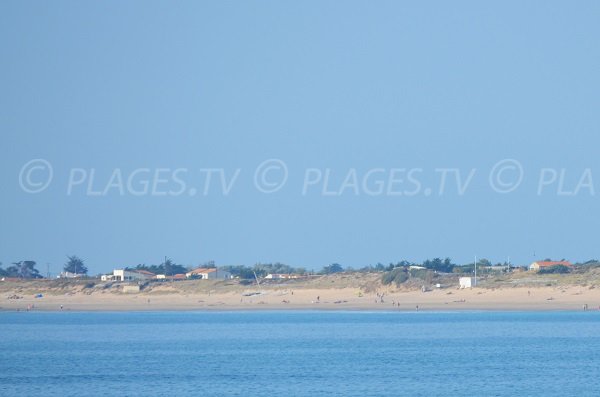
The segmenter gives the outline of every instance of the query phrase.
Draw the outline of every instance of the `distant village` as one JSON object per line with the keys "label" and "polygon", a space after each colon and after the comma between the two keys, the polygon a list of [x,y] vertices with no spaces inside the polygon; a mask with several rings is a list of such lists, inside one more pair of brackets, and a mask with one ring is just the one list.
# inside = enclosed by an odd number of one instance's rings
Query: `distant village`
{"label": "distant village", "polygon": [[[165,257],[165,262],[158,266],[149,266],[139,265],[135,268],[126,267],[115,269],[109,274],[104,274],[93,277],[88,276],[87,268],[83,260],[76,256],[70,256],[61,273],[53,278],[66,279],[98,278],[106,282],[124,282],[140,284],[150,282],[189,280],[228,280],[235,279],[259,282],[259,280],[281,280],[306,278],[312,276],[339,273],[366,273],[381,272],[383,284],[395,283],[399,285],[410,279],[421,279],[429,283],[439,275],[455,275],[460,288],[469,288],[477,284],[477,276],[498,273],[528,272],[537,273],[569,273],[578,267],[599,263],[595,260],[573,265],[570,261],[564,260],[557,261],[549,260],[535,261],[527,266],[515,266],[509,263],[493,264],[485,259],[462,266],[454,264],[447,258],[443,260],[438,258],[427,260],[420,264],[404,261],[386,266],[379,264],[358,269],[347,268],[335,263],[324,267],[319,272],[308,272],[302,268],[294,268],[281,263],[269,264],[258,264],[253,267],[245,266],[215,266],[214,262],[192,269],[177,265]],[[12,266],[4,269],[0,266],[0,281],[13,281],[27,279],[51,278],[49,272],[46,278],[37,271],[35,261],[14,262]]]}
{"label": "distant village", "polygon": [[[100,276],[101,281],[139,282],[143,282],[155,280],[163,281],[168,280],[172,281],[179,280],[226,280],[240,278],[225,270],[221,270],[216,267],[200,267],[184,273],[180,273],[171,275],[161,274],[156,274],[146,270],[140,269],[114,269],[111,274],[104,274]],[[569,270],[575,268],[571,262],[562,260],[564,261],[537,261],[532,263],[528,268],[522,267],[516,267],[508,265],[496,265],[480,266],[479,272],[502,272],[523,271],[528,270],[533,272],[537,272],[555,268],[559,269],[563,267]],[[284,280],[285,279],[297,279],[308,276],[307,274],[293,273],[269,273],[261,277],[267,280],[272,279]],[[471,287],[474,282],[472,277],[461,277],[458,282],[462,288]],[[84,275],[67,272],[61,272],[58,278],[74,278],[81,277]],[[428,270],[426,266],[409,265],[407,270]]]}

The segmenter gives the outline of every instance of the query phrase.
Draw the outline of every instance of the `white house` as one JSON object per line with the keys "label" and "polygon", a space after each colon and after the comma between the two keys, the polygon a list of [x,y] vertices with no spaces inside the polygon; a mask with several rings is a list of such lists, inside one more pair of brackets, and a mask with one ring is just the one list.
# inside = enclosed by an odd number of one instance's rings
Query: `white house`
{"label": "white house", "polygon": [[460,289],[469,288],[471,288],[473,283],[473,278],[471,277],[460,277],[459,280],[459,285]]}
{"label": "white house", "polygon": [[155,278],[155,275],[153,273],[143,270],[135,270],[119,269],[115,269],[112,275],[104,275],[101,277],[102,281],[145,281],[150,280]]}
{"label": "white house", "polygon": [[265,279],[296,279],[302,277],[298,274],[267,274],[265,277]]}
{"label": "white house", "polygon": [[232,279],[232,274],[226,271],[215,268],[198,268],[186,273],[186,278],[210,279]]}
{"label": "white house", "polygon": [[567,261],[537,261],[533,263],[529,266],[529,270],[534,271],[538,271],[543,268],[549,268],[555,266],[563,266],[567,267],[571,269],[574,268],[574,267],[571,262]]}
{"label": "white house", "polygon": [[66,271],[62,271],[59,276],[56,277],[59,278],[80,278],[84,276],[84,274],[78,273],[74,273]]}

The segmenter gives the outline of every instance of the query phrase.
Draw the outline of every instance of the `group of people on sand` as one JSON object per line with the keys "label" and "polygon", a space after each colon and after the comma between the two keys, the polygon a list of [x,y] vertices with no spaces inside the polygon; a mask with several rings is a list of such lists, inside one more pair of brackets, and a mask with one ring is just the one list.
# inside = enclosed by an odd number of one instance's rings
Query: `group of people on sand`
{"label": "group of people on sand", "polygon": [[[382,293],[376,292],[376,296],[375,303],[384,303],[385,301],[384,302],[385,293]],[[392,300],[392,306],[395,307],[400,307],[400,301]],[[414,310],[419,311],[419,307],[417,304]]]}

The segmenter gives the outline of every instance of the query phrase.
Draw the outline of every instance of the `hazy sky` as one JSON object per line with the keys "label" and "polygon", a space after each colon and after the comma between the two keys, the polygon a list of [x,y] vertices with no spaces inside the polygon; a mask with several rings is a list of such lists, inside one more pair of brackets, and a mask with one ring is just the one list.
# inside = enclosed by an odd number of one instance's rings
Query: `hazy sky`
{"label": "hazy sky", "polygon": [[[0,259],[4,264],[29,258],[57,273],[69,254],[82,256],[93,274],[140,263],[158,264],[165,255],[187,266],[214,259],[220,265],[278,261],[314,269],[333,262],[354,266],[447,256],[462,264],[477,255],[496,261],[531,262],[534,257],[580,260],[600,257],[597,235],[600,201],[600,2],[592,1],[402,2],[398,1],[228,2],[63,2],[1,1],[0,6],[0,182]],[[50,174],[39,166],[52,166],[52,181],[42,190]],[[260,169],[256,168],[268,159],[279,159]]]}

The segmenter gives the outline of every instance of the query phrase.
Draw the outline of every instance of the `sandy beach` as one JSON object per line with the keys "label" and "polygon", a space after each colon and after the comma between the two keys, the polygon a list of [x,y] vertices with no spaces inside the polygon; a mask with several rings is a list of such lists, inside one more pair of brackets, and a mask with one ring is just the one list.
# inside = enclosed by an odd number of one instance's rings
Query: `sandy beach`
{"label": "sandy beach", "polygon": [[80,292],[60,294],[42,293],[42,298],[32,294],[4,292],[0,306],[1,311],[27,310],[52,311],[153,311],[186,310],[369,310],[406,311],[424,310],[435,311],[488,310],[524,311],[582,310],[586,304],[589,310],[600,310],[600,290],[577,286],[491,289],[485,288],[459,289],[436,289],[427,292],[384,289],[366,293],[360,288],[298,289],[283,287],[271,287],[265,288],[249,288],[239,291],[191,293],[164,293],[160,291],[133,293],[90,293]]}

